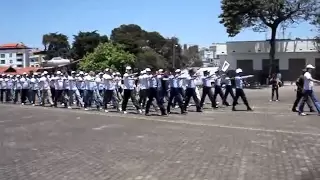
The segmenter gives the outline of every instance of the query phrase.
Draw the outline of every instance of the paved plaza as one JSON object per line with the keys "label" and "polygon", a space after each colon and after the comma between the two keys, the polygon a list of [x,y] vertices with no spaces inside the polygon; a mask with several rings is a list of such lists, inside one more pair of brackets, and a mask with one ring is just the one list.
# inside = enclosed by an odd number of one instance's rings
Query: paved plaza
{"label": "paved plaza", "polygon": [[[190,112],[186,115],[173,114],[167,117],[138,115],[133,113],[125,114],[91,111],[73,110],[58,108],[24,106],[8,104],[0,104],[0,180],[207,180],[314,180],[320,178],[320,117],[315,114],[302,117],[290,111],[295,95],[293,88],[288,86],[280,89],[280,102],[269,102],[271,89],[245,90],[250,103],[255,108],[253,112],[240,111],[232,112],[230,107],[225,107],[215,110],[211,110],[208,103],[203,113]],[[240,104],[238,110],[245,109],[244,105]],[[315,91],[320,92],[320,87]]]}

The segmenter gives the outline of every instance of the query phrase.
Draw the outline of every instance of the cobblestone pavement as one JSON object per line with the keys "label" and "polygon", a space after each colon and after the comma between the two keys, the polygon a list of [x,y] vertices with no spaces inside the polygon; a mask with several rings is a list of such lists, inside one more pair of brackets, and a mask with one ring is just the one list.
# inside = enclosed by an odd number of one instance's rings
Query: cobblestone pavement
{"label": "cobblestone pavement", "polygon": [[187,115],[171,115],[167,117],[147,116],[132,114],[103,113],[99,112],[25,106],[0,104],[0,180],[72,180],[136,180],[140,179],[157,180],[265,180],[314,180],[320,177],[320,117],[313,114],[305,117],[301,117],[290,111],[294,95],[293,88],[287,87],[280,90],[281,102],[269,102],[269,89],[246,90],[249,101],[256,110],[252,112],[232,112],[229,107],[216,110],[207,109],[202,113],[191,112]]}

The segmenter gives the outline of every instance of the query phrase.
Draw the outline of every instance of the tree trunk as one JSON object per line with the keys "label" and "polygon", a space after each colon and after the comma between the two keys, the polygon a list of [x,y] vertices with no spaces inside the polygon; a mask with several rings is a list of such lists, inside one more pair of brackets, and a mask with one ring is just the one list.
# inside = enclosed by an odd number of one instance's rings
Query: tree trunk
{"label": "tree trunk", "polygon": [[276,40],[277,26],[273,27],[271,29],[270,49],[269,54],[269,78],[272,74],[273,68],[275,57],[276,44]]}

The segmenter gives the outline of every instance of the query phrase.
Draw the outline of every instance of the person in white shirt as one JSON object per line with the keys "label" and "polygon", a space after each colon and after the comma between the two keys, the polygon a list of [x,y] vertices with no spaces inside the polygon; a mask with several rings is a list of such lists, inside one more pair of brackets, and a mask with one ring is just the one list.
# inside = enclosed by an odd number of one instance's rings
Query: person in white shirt
{"label": "person in white shirt", "polygon": [[134,92],[135,86],[135,82],[137,78],[135,77],[136,73],[132,73],[132,68],[129,66],[126,67],[126,72],[123,76],[124,86],[124,95],[122,105],[122,109],[124,114],[128,113],[126,111],[128,101],[130,98],[132,102],[135,107],[140,115],[142,112],[141,108],[140,106],[136,99]]}
{"label": "person in white shirt", "polygon": [[49,79],[50,90],[51,92],[53,102],[55,98],[55,79],[56,75],[54,74],[50,74],[52,75],[47,75],[47,76]]}
{"label": "person in white shirt", "polygon": [[104,98],[104,108],[105,112],[108,112],[108,107],[107,105],[112,101],[114,106],[119,110],[117,111],[121,111],[121,109],[119,106],[119,101],[116,94],[116,83],[114,78],[115,78],[112,74],[109,69],[106,69],[102,79],[103,79],[104,89],[105,87]]}
{"label": "person in white shirt", "polygon": [[307,115],[304,112],[304,106],[306,102],[307,102],[309,97],[314,104],[318,113],[319,116],[320,114],[320,104],[318,100],[315,95],[313,90],[314,82],[319,83],[320,83],[320,81],[313,78],[312,77],[311,73],[313,69],[315,69],[316,68],[312,65],[310,64],[306,66],[306,71],[304,74],[304,84],[303,89],[304,93],[302,102],[300,103],[299,110],[299,115],[303,116]]}
{"label": "person in white shirt", "polygon": [[72,105],[74,101],[74,97],[76,98],[77,104],[81,106],[82,108],[84,105],[84,103],[77,86],[77,80],[76,73],[77,72],[73,71],[71,72],[71,76],[68,76],[69,86],[68,94],[69,100],[68,100],[69,102],[68,107],[69,109],[72,108]]}
{"label": "person in white shirt", "polygon": [[59,101],[63,103],[64,107],[67,107],[67,102],[64,96],[64,79],[63,74],[59,71],[56,72],[56,77],[54,79],[55,92],[54,101],[54,107],[57,107],[57,105]]}
{"label": "person in white shirt", "polygon": [[[221,71],[217,70],[219,71],[216,71],[214,77],[213,75],[214,83],[214,87],[213,102],[215,103],[213,107],[213,108],[217,108],[218,107],[216,101],[217,103],[217,96],[219,95],[222,101],[224,100],[224,94],[222,90],[222,80]],[[223,105],[227,105],[229,104],[225,104]]]}
{"label": "person in white shirt", "polygon": [[48,101],[52,107],[54,104],[52,98],[52,96],[50,86],[50,80],[48,76],[48,72],[46,71],[44,71],[41,75],[40,79],[39,80],[39,85],[42,98],[41,106],[45,106],[45,102]]}
{"label": "person in white shirt", "polygon": [[8,78],[7,83],[7,94],[6,92],[7,96],[7,102],[11,102],[13,99],[13,94],[14,96],[13,87],[14,83],[13,82],[13,75],[10,75],[6,78]]}
{"label": "person in white shirt", "polygon": [[247,108],[247,111],[252,111],[252,109],[249,104],[244,91],[243,90],[244,84],[243,80],[247,78],[253,77],[253,75],[242,76],[243,71],[241,71],[243,70],[239,68],[237,69],[236,70],[235,82],[236,88],[236,94],[233,103],[232,111],[236,111],[236,108],[235,108],[238,103],[239,96],[242,99]]}
{"label": "person in white shirt", "polygon": [[103,105],[103,98],[104,88],[102,80],[102,77],[104,73],[100,72],[95,76],[95,84],[96,82],[95,86],[94,91],[96,98],[96,100],[99,101],[97,102],[101,104],[102,107]]}
{"label": "person in white shirt", "polygon": [[36,102],[36,97],[38,98],[39,102],[43,102],[41,101],[41,97],[39,93],[39,84],[38,73],[34,72],[30,80],[30,91],[31,95],[30,93],[31,101],[32,105],[35,106]]}
{"label": "person in white shirt", "polygon": [[101,103],[99,102],[95,93],[96,84],[95,79],[95,73],[92,71],[90,71],[89,74],[86,75],[84,79],[85,85],[86,87],[84,95],[85,99],[85,101],[84,106],[85,110],[90,110],[88,109],[92,106],[92,102],[95,102],[98,110],[100,109]]}
{"label": "person in white shirt", "polygon": [[144,70],[140,72],[140,76],[138,77],[140,90],[139,91],[139,103],[143,110],[145,108],[146,102],[148,96],[149,82],[150,75],[148,75],[146,70]]}
{"label": "person in white shirt", "polygon": [[231,73],[229,70],[225,76],[224,75],[225,91],[224,95],[223,104],[226,104],[224,105],[228,106],[230,105],[227,100],[228,98],[229,93],[232,98],[234,101],[235,96],[233,90],[231,78]]}
{"label": "person in white shirt", "polygon": [[27,75],[27,73],[23,73],[21,80],[20,78],[20,83],[22,87],[21,94],[21,104],[23,105],[25,104],[27,99],[30,99],[28,98],[29,96],[29,86],[30,80]]}
{"label": "person in white shirt", "polygon": [[18,101],[19,96],[21,99],[21,95],[22,87],[20,81],[21,77],[20,75],[16,75],[14,79],[14,99],[13,101],[15,105]]}
{"label": "person in white shirt", "polygon": [[201,77],[203,87],[202,88],[202,94],[201,98],[200,103],[201,108],[203,108],[206,96],[208,96],[211,102],[213,108],[214,106],[215,108],[216,103],[213,97],[212,83],[212,79],[214,75],[213,73],[211,76],[209,71],[204,71],[203,73],[203,77]]}
{"label": "person in white shirt", "polygon": [[82,71],[80,71],[78,77],[77,76],[77,80],[76,84],[77,82],[77,87],[82,98],[85,104],[85,91],[86,87],[84,78],[85,78],[84,72]]}

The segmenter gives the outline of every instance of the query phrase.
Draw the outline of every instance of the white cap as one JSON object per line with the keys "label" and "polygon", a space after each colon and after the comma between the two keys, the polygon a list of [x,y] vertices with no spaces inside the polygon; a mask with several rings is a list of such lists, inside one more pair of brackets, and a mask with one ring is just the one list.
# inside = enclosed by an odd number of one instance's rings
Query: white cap
{"label": "white cap", "polygon": [[163,69],[160,69],[157,71],[162,72],[163,72]]}
{"label": "white cap", "polygon": [[76,72],[75,71],[71,71],[71,74],[75,74]]}
{"label": "white cap", "polygon": [[116,72],[117,75],[121,75],[120,72]]}
{"label": "white cap", "polygon": [[38,73],[36,72],[32,73],[35,75],[38,75]]}
{"label": "white cap", "polygon": [[57,71],[56,74],[59,75],[61,74],[61,71]]}
{"label": "white cap", "polygon": [[309,64],[306,66],[306,69],[315,69],[315,67],[313,65]]}
{"label": "white cap", "polygon": [[236,73],[242,73],[243,72],[242,69],[238,68],[237,70],[236,68]]}
{"label": "white cap", "polygon": [[84,73],[85,76],[89,75],[87,74],[89,73]]}
{"label": "white cap", "polygon": [[1,74],[1,76],[5,76],[5,74]]}
{"label": "white cap", "polygon": [[145,71],[147,72],[151,72],[151,69],[150,68],[146,68]]}
{"label": "white cap", "polygon": [[80,70],[79,75],[83,75],[84,73],[85,72],[81,71]]}
{"label": "white cap", "polygon": [[139,73],[144,74],[146,73],[146,70],[143,70]]}
{"label": "white cap", "polygon": [[105,70],[106,72],[109,71],[109,68],[106,68]]}
{"label": "white cap", "polygon": [[10,74],[9,77],[12,78],[14,76]]}
{"label": "white cap", "polygon": [[131,70],[132,69],[131,66],[127,66],[126,69],[127,70]]}
{"label": "white cap", "polygon": [[16,77],[20,77],[19,73],[18,75],[17,73]]}
{"label": "white cap", "polygon": [[115,76],[116,74],[117,73],[113,72],[112,75]]}
{"label": "white cap", "polygon": [[77,74],[75,76],[77,77],[81,75]]}
{"label": "white cap", "polygon": [[48,72],[46,71],[44,71],[43,74],[48,74]]}
{"label": "white cap", "polygon": [[24,71],[23,75],[27,75],[26,71],[25,73]]}
{"label": "white cap", "polygon": [[178,73],[182,71],[180,69],[176,69],[175,72],[176,73]]}

